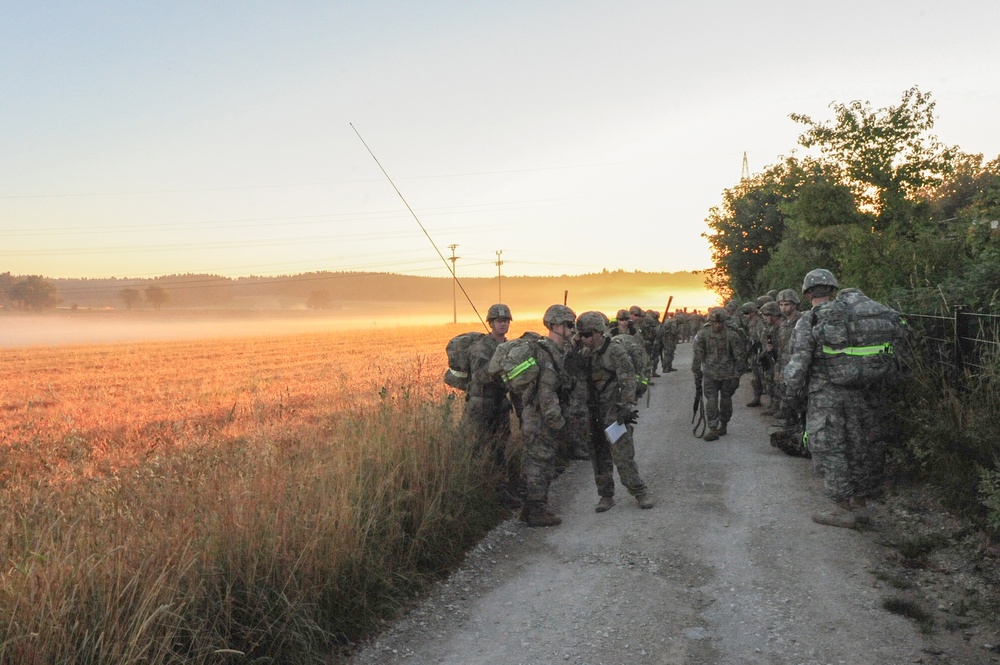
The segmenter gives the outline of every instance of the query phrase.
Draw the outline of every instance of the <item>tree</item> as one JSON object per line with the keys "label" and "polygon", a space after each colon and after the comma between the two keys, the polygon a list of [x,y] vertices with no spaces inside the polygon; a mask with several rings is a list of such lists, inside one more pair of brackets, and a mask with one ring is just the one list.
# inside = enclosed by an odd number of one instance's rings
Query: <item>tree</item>
{"label": "tree", "polygon": [[836,117],[831,123],[819,123],[802,114],[790,114],[793,120],[808,127],[799,138],[800,145],[807,148],[818,147],[828,165],[838,171],[840,181],[851,189],[860,209],[873,217],[873,231],[883,231],[893,228],[903,232],[915,222],[916,194],[925,188],[940,183],[949,170],[955,148],[945,148],[936,137],[929,133],[934,123],[934,104],[929,93],[921,93],[917,86],[905,91],[899,106],[873,110],[869,102],[854,101],[849,104],[832,104]]}
{"label": "tree", "polygon": [[307,307],[314,309],[330,309],[332,306],[332,298],[328,291],[324,290],[315,290],[309,293],[306,303]]}
{"label": "tree", "polygon": [[138,306],[141,301],[142,297],[139,291],[133,288],[126,288],[119,291],[119,297],[127,310],[131,310]]}
{"label": "tree", "polygon": [[758,277],[770,259],[771,252],[783,238],[785,221],[782,205],[794,192],[803,175],[801,168],[793,158],[745,181],[723,192],[723,204],[712,208],[706,221],[713,233],[702,234],[711,244],[714,267],[706,270],[706,285],[725,299],[733,297],[743,300],[757,295]]}
{"label": "tree", "polygon": [[18,281],[11,286],[8,293],[8,297],[18,308],[23,309],[37,311],[54,308],[58,302],[56,287],[41,276],[30,276]]}
{"label": "tree", "polygon": [[158,285],[150,285],[145,290],[145,299],[155,310],[159,310],[164,305],[170,301],[170,295],[164,288]]}

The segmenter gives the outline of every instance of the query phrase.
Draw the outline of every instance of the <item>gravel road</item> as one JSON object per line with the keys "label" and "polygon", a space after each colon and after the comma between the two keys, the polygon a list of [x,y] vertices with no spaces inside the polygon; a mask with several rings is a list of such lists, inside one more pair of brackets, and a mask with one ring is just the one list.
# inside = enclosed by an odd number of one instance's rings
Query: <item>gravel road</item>
{"label": "gravel road", "polygon": [[648,409],[643,402],[636,434],[639,468],[658,505],[643,511],[619,484],[615,507],[603,514],[593,512],[597,498],[590,462],[576,462],[552,484],[551,503],[564,522],[556,528],[529,529],[512,517],[488,535],[458,570],[401,620],[352,657],[352,665],[387,664],[633,664],[833,664],[866,665],[939,662],[925,650],[927,639],[913,622],[881,608],[884,591],[873,576],[880,550],[871,533],[816,525],[808,516],[827,505],[810,461],[789,457],[769,445],[767,419],[743,406],[749,399],[748,377],[734,399],[735,413],[727,436],[709,444],[691,434],[691,344],[679,345],[676,365],[680,370],[656,379]]}

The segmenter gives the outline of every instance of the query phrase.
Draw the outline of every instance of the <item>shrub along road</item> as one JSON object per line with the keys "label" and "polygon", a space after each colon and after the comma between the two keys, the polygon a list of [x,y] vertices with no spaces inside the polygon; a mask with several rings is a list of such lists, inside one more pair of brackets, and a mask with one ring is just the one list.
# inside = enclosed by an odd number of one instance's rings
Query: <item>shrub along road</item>
{"label": "shrub along road", "polygon": [[639,468],[658,504],[642,511],[619,484],[614,508],[603,514],[594,513],[597,497],[589,462],[575,462],[553,485],[551,499],[562,526],[531,530],[512,517],[488,535],[461,568],[386,632],[352,657],[354,665],[403,663],[472,665],[481,663],[686,664],[732,663],[807,664],[998,663],[990,646],[939,631],[922,632],[918,623],[883,609],[884,600],[899,594],[873,574],[886,561],[887,549],[879,543],[880,521],[893,518],[883,507],[877,508],[871,531],[847,530],[813,524],[809,514],[827,505],[809,460],[789,457],[769,445],[767,420],[748,408],[748,376],[734,400],[736,411],[727,435],[712,444],[692,437],[690,420],[693,390],[690,343],[678,346],[677,371],[656,379],[648,409],[644,399],[636,435]]}

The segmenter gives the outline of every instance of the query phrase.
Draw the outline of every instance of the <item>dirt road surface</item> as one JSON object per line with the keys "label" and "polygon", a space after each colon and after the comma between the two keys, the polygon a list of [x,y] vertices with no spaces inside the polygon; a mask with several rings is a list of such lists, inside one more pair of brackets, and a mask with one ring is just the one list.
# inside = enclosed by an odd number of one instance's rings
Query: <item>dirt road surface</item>
{"label": "dirt road surface", "polygon": [[643,401],[636,437],[638,467],[658,504],[643,511],[619,484],[612,510],[595,514],[597,498],[590,462],[576,462],[552,484],[551,503],[564,522],[554,528],[528,529],[514,517],[490,533],[457,572],[352,659],[351,664],[530,664],[567,663],[583,665],[706,664],[802,664],[895,665],[907,663],[997,662],[988,651],[969,661],[959,654],[944,660],[915,622],[884,610],[881,603],[890,591],[871,574],[881,553],[873,533],[816,525],[809,516],[828,505],[809,460],[789,457],[769,445],[769,420],[743,405],[749,401],[748,376],[738,392],[728,435],[710,444],[692,436],[690,419],[693,394],[690,343],[678,346],[676,370],[655,380],[648,409]]}

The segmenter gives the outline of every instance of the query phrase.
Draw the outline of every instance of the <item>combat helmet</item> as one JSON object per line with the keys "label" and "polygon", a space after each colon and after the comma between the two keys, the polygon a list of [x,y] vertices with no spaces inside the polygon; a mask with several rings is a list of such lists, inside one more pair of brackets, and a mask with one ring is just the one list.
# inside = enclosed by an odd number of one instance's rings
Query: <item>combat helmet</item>
{"label": "combat helmet", "polygon": [[798,305],[800,301],[799,295],[792,289],[784,289],[778,293],[776,300],[780,303],[783,302],[790,302],[796,305]]}
{"label": "combat helmet", "polygon": [[604,334],[606,327],[605,318],[602,313],[595,311],[588,311],[581,314],[577,320],[576,324],[578,332],[589,333]]}
{"label": "combat helmet", "polygon": [[838,289],[839,285],[835,277],[829,270],[823,269],[814,269],[805,275],[802,288],[802,293],[808,293],[810,289],[816,286],[826,285]]}
{"label": "combat helmet", "polygon": [[768,296],[772,299],[776,301],[778,300],[779,291],[775,289],[771,289],[765,294]]}
{"label": "combat helmet", "polygon": [[757,313],[758,309],[758,305],[752,301],[746,301],[740,308],[740,313],[745,314]]}
{"label": "combat helmet", "polygon": [[556,325],[567,323],[575,325],[576,316],[572,309],[565,305],[558,304],[554,304],[547,309],[543,316],[543,322],[546,327],[550,329]]}
{"label": "combat helmet", "polygon": [[766,302],[771,302],[775,299],[769,295],[762,295],[757,298],[755,302],[758,308],[762,307]]}
{"label": "combat helmet", "polygon": [[500,304],[499,303],[491,306],[488,311],[486,321],[489,322],[495,319],[504,319],[513,320],[509,307],[504,304]]}
{"label": "combat helmet", "polygon": [[780,316],[782,315],[780,307],[777,302],[770,301],[761,306],[760,312],[762,315],[775,316]]}
{"label": "combat helmet", "polygon": [[619,309],[615,318],[619,321],[626,321],[630,320],[630,316],[628,310],[624,309]]}
{"label": "combat helmet", "polygon": [[629,308],[629,314],[636,316],[642,316],[644,313],[641,307],[634,305]]}
{"label": "combat helmet", "polygon": [[716,307],[709,310],[707,319],[711,323],[715,322],[724,323],[728,320],[728,314],[725,308]]}

